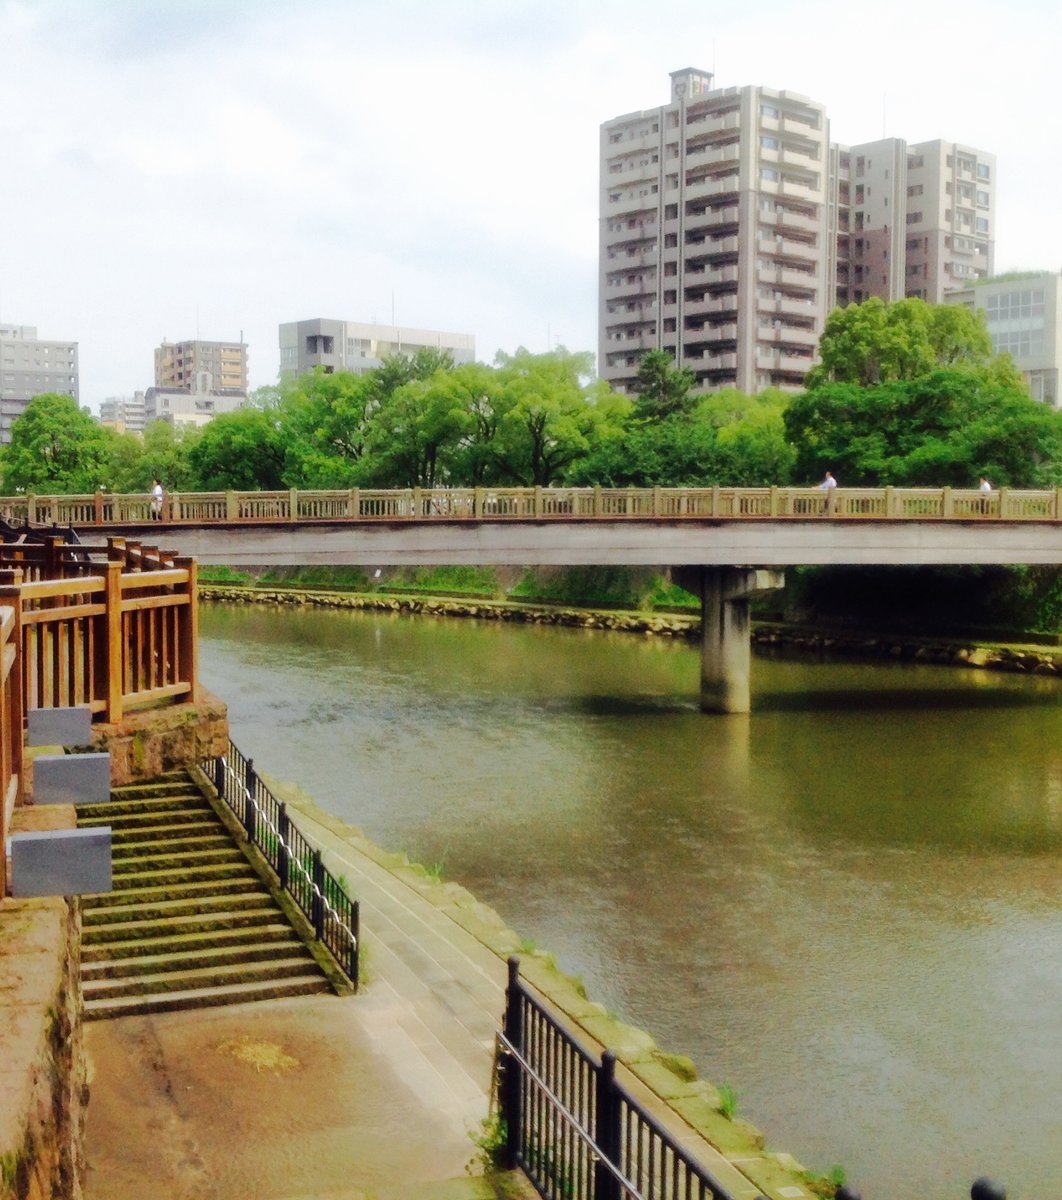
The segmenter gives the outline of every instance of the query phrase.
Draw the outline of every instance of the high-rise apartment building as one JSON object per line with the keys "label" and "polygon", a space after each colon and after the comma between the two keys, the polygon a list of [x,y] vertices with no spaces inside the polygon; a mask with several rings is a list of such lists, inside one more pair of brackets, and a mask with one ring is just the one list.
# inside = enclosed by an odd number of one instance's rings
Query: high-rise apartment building
{"label": "high-rise apartment building", "polygon": [[1009,353],[1024,377],[1033,398],[1056,407],[1062,406],[1060,379],[1062,372],[1062,275],[1049,272],[1031,272],[991,279],[949,294],[948,301],[984,312],[987,328],[996,353]]}
{"label": "high-rise apartment building", "polygon": [[701,389],[731,385],[751,392],[770,386],[798,386],[811,364],[827,309],[829,286],[826,269],[829,166],[828,124],[823,106],[796,94],[755,86],[713,90],[711,74],[690,68],[672,73],[672,98],[665,106],[608,120],[601,128],[601,201],[599,333],[599,375],[615,386],[630,389],[641,357],[648,349],[665,348],[679,366],[692,370]]}
{"label": "high-rise apartment building", "polygon": [[78,343],[40,340],[36,328],[29,326],[0,325],[0,443],[10,443],[11,424],[23,411],[34,396],[46,393],[66,395],[77,401],[79,397],[78,370]]}
{"label": "high-rise apartment building", "polygon": [[396,355],[411,356],[421,349],[449,351],[456,366],[475,361],[474,335],[317,318],[281,324],[279,330],[281,375],[298,376],[320,368],[326,373],[340,372],[365,373],[380,366],[386,358]]}
{"label": "high-rise apartment building", "polygon": [[690,67],[673,73],[670,103],[607,121],[601,128],[599,322],[599,375],[615,387],[631,390],[642,354],[651,349],[666,349],[678,365],[693,370],[700,391],[732,385],[750,393],[767,387],[798,388],[813,362],[826,315],[835,306],[878,296],[890,300],[916,295],[934,303],[993,269],[994,158],[968,147],[937,141],[911,145],[894,138],[850,147],[831,144],[824,106],[798,94],[756,86],[714,89],[711,74]]}
{"label": "high-rise apartment building", "polygon": [[206,391],[224,395],[246,395],[248,386],[247,347],[245,343],[195,340],[173,343],[165,342],[154,351],[156,388],[174,389],[186,392]]}
{"label": "high-rise apartment building", "polygon": [[992,273],[994,261],[995,157],[973,148],[939,140],[910,145],[894,137],[855,146],[836,148],[838,206],[837,303],[859,302],[874,296],[890,301],[914,295],[931,303],[943,303],[946,295]]}

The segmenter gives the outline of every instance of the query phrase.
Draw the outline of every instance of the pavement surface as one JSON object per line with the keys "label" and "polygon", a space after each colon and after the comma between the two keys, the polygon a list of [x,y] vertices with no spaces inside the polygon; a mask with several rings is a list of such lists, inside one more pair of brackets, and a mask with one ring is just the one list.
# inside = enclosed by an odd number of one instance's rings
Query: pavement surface
{"label": "pavement surface", "polygon": [[488,1114],[495,1032],[501,1024],[506,964],[417,892],[342,839],[313,827],[360,902],[367,979],[356,997],[317,996],[87,1023],[91,1092],[88,1114],[86,1200],[465,1200],[496,1195],[488,1182],[467,1172],[476,1150],[472,1138]]}

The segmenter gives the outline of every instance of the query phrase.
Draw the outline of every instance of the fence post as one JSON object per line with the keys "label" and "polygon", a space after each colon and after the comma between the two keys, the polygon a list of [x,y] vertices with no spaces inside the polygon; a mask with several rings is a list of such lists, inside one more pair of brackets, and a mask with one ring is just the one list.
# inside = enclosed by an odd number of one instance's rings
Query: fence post
{"label": "fence post", "polygon": [[219,756],[213,759],[214,781],[214,785],[220,799],[226,800],[226,779],[225,760],[224,756]]}
{"label": "fence post", "polygon": [[256,789],[257,779],[253,764],[253,759],[247,758],[246,762],[244,807],[243,822],[247,836],[252,845],[256,845],[256,811],[253,799]]}
{"label": "fence post", "polygon": [[413,518],[418,519],[422,516],[422,496],[420,487],[415,487],[412,492],[411,515]]}
{"label": "fence post", "polygon": [[186,603],[178,608],[176,617],[178,633],[177,651],[179,658],[172,682],[187,682],[189,686],[188,701],[194,703],[197,697],[198,685],[198,599],[197,560],[192,557],[179,556],[173,559],[174,567],[188,571]]}
{"label": "fence post", "polygon": [[998,492],[998,509],[997,514],[999,518],[1003,518],[1007,515],[1005,511],[1009,489],[1007,486],[1001,486]]}
{"label": "fence post", "polygon": [[278,812],[278,833],[280,840],[277,850],[277,869],[281,890],[288,891],[289,887],[290,867],[290,857],[288,849],[290,826],[290,819],[287,813],[286,803],[281,801]]}
{"label": "fence post", "polygon": [[360,902],[354,899],[351,904],[350,914],[351,918],[351,929],[355,939],[348,949],[348,975],[356,992],[358,991],[360,982]]}
{"label": "fence post", "polygon": [[[503,1053],[503,1061],[499,1086],[499,1113],[505,1123],[506,1137],[504,1167],[509,1170],[517,1168],[521,1134],[522,1119],[521,1102],[521,1067],[507,1048]],[[503,1030],[506,1040],[520,1053],[523,1049],[523,1010],[519,976],[520,959],[516,956],[510,956],[508,960],[508,976],[503,1025]]]}
{"label": "fence post", "polygon": [[292,487],[289,491],[289,516],[291,521],[295,522],[299,520],[298,497],[298,490]]}
{"label": "fence post", "polygon": [[[610,1050],[604,1050],[596,1079],[596,1115],[594,1140],[607,1162],[618,1169],[620,1165],[620,1110],[615,1083],[615,1054]],[[595,1165],[595,1200],[620,1200],[619,1181],[599,1160]]]}
{"label": "fence post", "polygon": [[312,852],[312,877],[314,886],[312,901],[312,922],[317,939],[322,940],[324,932],[324,917],[325,913],[324,890],[325,884],[322,854],[319,848]]}
{"label": "fence post", "polygon": [[103,663],[104,677],[103,681],[106,719],[110,724],[119,721],[123,712],[123,662],[121,598],[121,576],[124,562],[113,559],[107,562],[105,568],[105,634]]}
{"label": "fence post", "polygon": [[226,519],[230,521],[235,521],[239,519],[239,504],[235,492],[231,491],[225,492],[226,512]]}
{"label": "fence post", "polygon": [[941,515],[943,519],[950,519],[953,515],[953,507],[952,490],[950,486],[946,486],[942,488],[941,505]]}
{"label": "fence post", "polygon": [[97,490],[94,495],[94,523],[102,526],[104,517],[104,499],[101,492]]}

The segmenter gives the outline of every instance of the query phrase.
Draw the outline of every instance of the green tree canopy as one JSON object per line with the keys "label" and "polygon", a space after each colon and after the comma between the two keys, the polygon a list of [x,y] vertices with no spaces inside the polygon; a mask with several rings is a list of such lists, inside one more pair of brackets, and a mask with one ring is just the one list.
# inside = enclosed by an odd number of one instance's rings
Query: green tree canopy
{"label": "green tree canopy", "polygon": [[658,349],[645,353],[639,364],[636,382],[633,389],[636,394],[634,405],[634,416],[635,420],[650,421],[688,415],[696,404],[696,399],[691,393],[696,381],[695,373],[688,369],[674,367],[671,355],[666,350]]}
{"label": "green tree canopy", "polygon": [[828,383],[844,383],[867,386],[922,377],[941,367],[958,365],[983,366],[992,359],[992,343],[986,330],[983,313],[957,305],[930,305],[915,297],[889,303],[875,297],[864,302],[836,309],[829,315],[819,346],[820,361],[808,374],[805,385],[811,390]]}
{"label": "green tree canopy", "polygon": [[112,435],[80,409],[72,397],[48,393],[34,397],[12,425],[11,442],[3,451],[2,464],[4,489],[9,493],[18,490],[27,492],[73,494],[95,492],[98,488],[110,486]]}
{"label": "green tree canopy", "polygon": [[189,487],[193,490],[278,490],[285,486],[283,473],[285,462],[286,440],[278,413],[254,408],[243,408],[231,413],[219,415],[206,425],[188,451]]}
{"label": "green tree canopy", "polygon": [[1032,400],[1023,388],[995,381],[990,372],[951,367],[914,379],[864,387],[843,383],[821,386],[793,399],[784,416],[785,427],[796,454],[795,478],[807,481],[818,479],[826,468],[833,471],[842,486],[975,486],[979,475],[987,475],[994,483],[1020,487],[1054,486],[1062,476],[1062,414]]}

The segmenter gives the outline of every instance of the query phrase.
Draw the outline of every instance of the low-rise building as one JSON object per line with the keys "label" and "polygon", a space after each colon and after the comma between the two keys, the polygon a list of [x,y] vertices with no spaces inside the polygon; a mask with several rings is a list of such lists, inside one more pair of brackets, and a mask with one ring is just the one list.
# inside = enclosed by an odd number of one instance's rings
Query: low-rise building
{"label": "low-rise building", "polygon": [[132,397],[110,397],[102,401],[100,407],[100,421],[102,425],[112,428],[119,432],[143,434],[146,424],[145,392],[137,390]]}
{"label": "low-rise building", "polygon": [[432,330],[316,318],[296,322],[282,323],[279,328],[280,360],[280,375],[299,376],[320,368],[326,373],[340,372],[365,373],[380,366],[387,358],[398,355],[412,357],[418,350],[429,349],[450,352],[456,365],[475,362],[474,335]]}
{"label": "low-rise building", "polygon": [[987,328],[996,353],[1009,353],[1028,384],[1033,398],[1056,407],[1062,406],[1059,378],[1062,367],[1062,275],[1046,271],[1010,274],[988,279],[968,288],[948,294],[947,301],[985,312]]}
{"label": "low-rise building", "polygon": [[[232,412],[244,406],[247,397],[240,393],[222,393],[204,386],[199,386],[190,391],[183,388],[151,387],[145,392],[145,422],[163,419],[176,427],[185,426],[199,427],[208,423],[217,415]],[[202,376],[198,381],[200,385],[206,382]]]}

